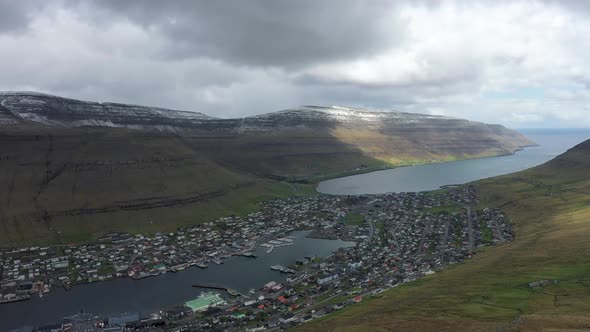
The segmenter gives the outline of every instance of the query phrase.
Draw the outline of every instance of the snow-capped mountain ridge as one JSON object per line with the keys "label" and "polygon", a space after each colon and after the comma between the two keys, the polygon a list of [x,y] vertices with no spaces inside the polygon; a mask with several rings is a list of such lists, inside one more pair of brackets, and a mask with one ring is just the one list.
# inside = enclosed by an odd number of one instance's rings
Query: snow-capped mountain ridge
{"label": "snow-capped mountain ridge", "polygon": [[2,109],[0,115],[0,123],[7,123],[10,113],[13,121],[21,121],[38,123],[51,126],[78,127],[87,126],[110,127],[124,127],[134,129],[153,129],[167,131],[174,131],[178,128],[186,127],[199,122],[208,120],[213,118],[202,113],[167,109],[155,107],[104,102],[104,103],[83,101],[40,93],[30,92],[0,92],[0,105]]}
{"label": "snow-capped mountain ridge", "polygon": [[317,106],[307,105],[295,108],[241,118],[227,119],[215,118],[202,113],[120,103],[83,101],[35,92],[0,92],[0,124],[31,123],[62,127],[119,127],[140,130],[152,130],[177,133],[186,133],[203,132],[227,135],[250,133],[276,133],[286,128],[305,129],[329,129],[343,126],[349,128],[371,129],[376,131],[413,130],[420,128],[456,130],[475,127],[489,130],[491,125],[443,116],[336,106]]}

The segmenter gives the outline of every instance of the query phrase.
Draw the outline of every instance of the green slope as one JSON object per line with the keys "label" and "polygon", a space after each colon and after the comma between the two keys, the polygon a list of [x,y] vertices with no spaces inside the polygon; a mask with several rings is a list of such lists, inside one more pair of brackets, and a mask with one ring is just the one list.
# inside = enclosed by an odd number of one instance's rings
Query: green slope
{"label": "green slope", "polygon": [[194,224],[227,214],[244,212],[255,207],[255,202],[263,198],[309,193],[313,188],[262,179],[223,167],[197,152],[178,136],[109,128],[82,128],[74,129],[34,126],[6,128],[0,133],[0,189],[0,245],[19,245],[33,243],[65,243],[89,240],[108,231],[150,232],[171,230],[183,225]]}
{"label": "green slope", "polygon": [[[473,259],[431,276],[384,293],[377,298],[348,308],[304,327],[303,330],[380,331],[414,331],[418,330],[439,331],[495,331],[498,326],[505,331],[572,330],[586,330],[590,324],[590,255],[590,146],[590,140],[545,164],[526,171],[482,181],[476,183],[481,200],[481,207],[492,206],[500,207],[508,214],[516,228],[516,238],[513,242],[481,250]],[[536,289],[529,288],[527,283],[543,279],[557,280],[558,284]]]}

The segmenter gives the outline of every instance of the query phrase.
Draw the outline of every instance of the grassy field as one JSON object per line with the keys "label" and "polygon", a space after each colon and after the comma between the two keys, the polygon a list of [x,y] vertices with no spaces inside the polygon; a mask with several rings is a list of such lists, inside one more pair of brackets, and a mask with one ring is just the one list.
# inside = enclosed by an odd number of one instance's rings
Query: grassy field
{"label": "grassy field", "polygon": [[450,205],[436,206],[434,207],[425,209],[424,212],[428,212],[433,214],[446,213],[450,214],[453,213],[458,213],[466,210],[465,209],[465,208],[460,205],[456,204],[455,204]]}
{"label": "grassy field", "polygon": [[[474,258],[443,271],[384,293],[375,298],[347,308],[303,327],[302,330],[319,331],[337,330],[342,331],[496,331],[497,326],[506,331],[525,331],[587,330],[590,325],[590,222],[590,145],[586,144],[542,166],[522,172],[482,181],[475,183],[481,199],[480,208],[491,206],[501,207],[511,219],[516,231],[516,238],[513,242],[481,249]],[[529,287],[527,283],[543,279],[556,280],[557,284],[535,289]]]}
{"label": "grassy field", "polygon": [[359,226],[363,225],[365,219],[363,215],[356,213],[349,213],[344,217],[344,221],[346,225],[351,226]]}

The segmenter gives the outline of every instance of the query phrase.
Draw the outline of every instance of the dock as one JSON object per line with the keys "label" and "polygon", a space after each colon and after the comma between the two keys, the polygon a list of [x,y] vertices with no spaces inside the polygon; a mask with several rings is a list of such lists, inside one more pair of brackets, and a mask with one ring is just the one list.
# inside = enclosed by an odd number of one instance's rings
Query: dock
{"label": "dock", "polygon": [[237,290],[221,286],[210,285],[204,284],[193,284],[192,287],[198,288],[202,288],[215,290],[219,290],[226,291],[229,295],[234,296],[240,296],[242,297],[249,298],[248,296],[237,291]]}
{"label": "dock", "polygon": [[275,265],[270,267],[272,271],[273,270],[278,271],[282,273],[289,274],[295,274],[297,271],[293,269],[281,266],[282,265]]}

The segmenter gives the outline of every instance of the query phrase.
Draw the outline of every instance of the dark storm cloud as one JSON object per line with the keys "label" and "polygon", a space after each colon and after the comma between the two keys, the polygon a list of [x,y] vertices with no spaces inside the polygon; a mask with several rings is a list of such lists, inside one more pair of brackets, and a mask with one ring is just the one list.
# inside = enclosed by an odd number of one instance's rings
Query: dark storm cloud
{"label": "dark storm cloud", "polygon": [[25,31],[33,17],[42,9],[47,5],[43,1],[33,2],[35,1],[24,0],[20,1],[8,0],[0,0],[0,34],[9,33],[19,33]]}
{"label": "dark storm cloud", "polygon": [[110,1],[95,1],[96,12],[104,19],[110,20],[114,17],[128,19],[152,31],[164,34],[169,39],[162,49],[162,56],[171,58],[212,57],[238,65],[290,67],[325,61],[341,60],[373,55],[393,46],[400,38],[403,25],[395,22],[395,10],[389,1],[335,0],[324,1],[308,0],[297,1],[283,0],[221,1],[123,1],[114,0]]}

